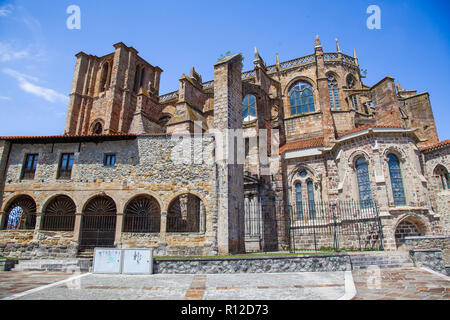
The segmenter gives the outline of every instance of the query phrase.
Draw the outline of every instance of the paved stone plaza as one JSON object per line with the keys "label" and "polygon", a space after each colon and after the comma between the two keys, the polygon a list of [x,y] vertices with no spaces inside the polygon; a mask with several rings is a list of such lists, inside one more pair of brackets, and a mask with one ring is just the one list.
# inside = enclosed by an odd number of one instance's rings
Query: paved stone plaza
{"label": "paved stone plaza", "polygon": [[0,272],[0,298],[8,300],[151,300],[339,300],[448,300],[450,296],[450,278],[420,268],[406,267],[408,268],[355,270],[351,272],[318,272],[263,274],[218,274],[196,275],[172,275],[158,274],[150,276],[93,274],[89,273],[80,274],[33,272]]}

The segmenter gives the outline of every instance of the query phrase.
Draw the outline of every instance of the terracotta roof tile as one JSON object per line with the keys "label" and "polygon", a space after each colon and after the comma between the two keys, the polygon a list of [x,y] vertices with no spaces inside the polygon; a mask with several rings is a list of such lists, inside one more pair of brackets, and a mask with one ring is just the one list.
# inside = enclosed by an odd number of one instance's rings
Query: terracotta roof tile
{"label": "terracotta roof tile", "polygon": [[317,137],[305,139],[291,141],[285,142],[287,143],[280,147],[280,154],[281,154],[287,151],[304,149],[324,146],[324,138],[322,135],[321,137]]}
{"label": "terracotta roof tile", "polygon": [[450,146],[450,138],[449,140],[445,140],[438,143],[421,149],[422,152],[431,151],[438,149],[442,147]]}
{"label": "terracotta roof tile", "polygon": [[340,135],[339,138],[341,138],[347,135],[358,132],[363,131],[370,128],[396,128],[401,129],[403,128],[398,126],[392,125],[363,125],[365,126],[358,127],[345,132]]}

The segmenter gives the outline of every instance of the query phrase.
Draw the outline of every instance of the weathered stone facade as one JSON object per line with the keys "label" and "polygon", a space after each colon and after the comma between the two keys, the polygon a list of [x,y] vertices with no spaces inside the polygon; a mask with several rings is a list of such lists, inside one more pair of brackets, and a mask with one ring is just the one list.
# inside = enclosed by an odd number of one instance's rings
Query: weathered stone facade
{"label": "weathered stone facade", "polygon": [[[136,50],[121,43],[114,45],[115,52],[101,57],[78,53],[64,135],[49,137],[0,137],[0,254],[24,258],[75,257],[80,249],[92,245],[93,230],[105,237],[94,236],[108,242],[96,244],[120,247],[153,247],[156,255],[212,255],[264,250],[285,250],[292,246],[292,240],[301,247],[311,249],[311,237],[290,234],[302,219],[325,226],[331,221],[321,220],[319,203],[359,202],[377,203],[369,209],[377,214],[382,228],[383,246],[386,250],[402,249],[406,236],[448,234],[450,226],[450,186],[448,178],[450,146],[448,141],[439,142],[428,93],[404,90],[393,78],[387,77],[372,86],[364,85],[355,51],[352,56],[344,55],[337,44],[337,52],[326,53],[317,36],[313,54],[295,59],[267,66],[255,47],[254,70],[242,72],[241,55],[228,56],[214,65],[214,80],[205,83],[193,67],[180,77],[177,91],[159,96],[159,83],[162,70],[143,60]],[[340,239],[347,249],[367,248],[359,235],[351,234]],[[49,227],[47,217],[62,212],[67,214],[67,225]],[[97,229],[89,225],[90,217],[106,213],[107,220]],[[315,245],[326,247],[333,241],[332,236],[319,234],[319,241]],[[298,211],[298,205],[306,205],[306,211]],[[358,210],[364,213],[368,208],[361,205]]]}

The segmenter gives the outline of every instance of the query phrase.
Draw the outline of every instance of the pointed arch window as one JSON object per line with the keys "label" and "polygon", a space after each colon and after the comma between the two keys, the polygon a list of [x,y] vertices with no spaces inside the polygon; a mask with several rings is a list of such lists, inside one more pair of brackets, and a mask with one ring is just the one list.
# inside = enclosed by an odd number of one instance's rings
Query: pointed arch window
{"label": "pointed arch window", "polygon": [[314,99],[313,94],[313,90],[312,86],[308,83],[303,81],[299,81],[293,85],[289,91],[290,103],[291,111],[291,115],[303,114],[304,113],[311,112],[315,111]]}
{"label": "pointed arch window", "polygon": [[252,121],[256,119],[256,99],[254,95],[249,94],[244,97],[242,107],[242,117],[244,122],[247,122]]}
{"label": "pointed arch window", "polygon": [[372,200],[372,194],[369,173],[367,160],[363,157],[361,157],[356,160],[355,165],[357,177],[358,187],[360,199],[362,206],[371,206]]}
{"label": "pointed arch window", "polygon": [[303,219],[303,211],[302,200],[302,196],[301,183],[296,183],[295,187],[296,191],[296,211],[298,221]]}
{"label": "pointed arch window", "polygon": [[312,181],[308,181],[307,185],[308,195],[308,203],[310,219],[314,219],[315,217],[315,211],[314,192],[313,183]]}
{"label": "pointed arch window", "polygon": [[403,185],[402,176],[400,165],[400,162],[397,156],[393,154],[388,154],[387,159],[388,157],[388,163],[390,175],[393,194],[394,202],[395,206],[402,206],[406,205],[406,199]]}
{"label": "pointed arch window", "polygon": [[334,76],[335,75],[329,75],[328,78],[328,84],[330,100],[331,108],[333,110],[340,110],[341,108],[339,98],[339,94],[337,81]]}
{"label": "pointed arch window", "polygon": [[441,189],[444,190],[450,190],[450,181],[448,172],[446,168],[441,165],[439,165],[435,170],[435,176],[439,178],[440,182]]}
{"label": "pointed arch window", "polygon": [[110,75],[111,71],[110,64],[107,62],[105,62],[102,67],[101,76],[101,82],[100,91],[102,92],[108,89],[110,84]]}

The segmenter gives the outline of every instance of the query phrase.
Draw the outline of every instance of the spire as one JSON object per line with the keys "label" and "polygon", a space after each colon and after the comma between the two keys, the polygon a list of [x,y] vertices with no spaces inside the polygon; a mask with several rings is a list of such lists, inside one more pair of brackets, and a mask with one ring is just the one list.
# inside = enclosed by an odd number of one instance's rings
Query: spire
{"label": "spire", "polygon": [[341,53],[341,52],[338,39],[336,37],[336,42],[337,52],[340,53]]}
{"label": "spire", "polygon": [[280,65],[279,55],[280,54],[276,53],[276,65]]}
{"label": "spire", "polygon": [[398,92],[403,91],[404,91],[399,81],[397,81],[397,90]]}
{"label": "spire", "polygon": [[353,54],[356,66],[357,65],[359,65],[358,60],[356,53],[356,49],[354,47],[353,52]]}
{"label": "spire", "polygon": [[319,35],[316,35],[315,42],[315,47],[322,47],[319,37]]}
{"label": "spire", "polygon": [[254,64],[264,68],[265,66],[264,60],[263,60],[259,54],[259,53],[256,47],[255,48],[255,53]]}

